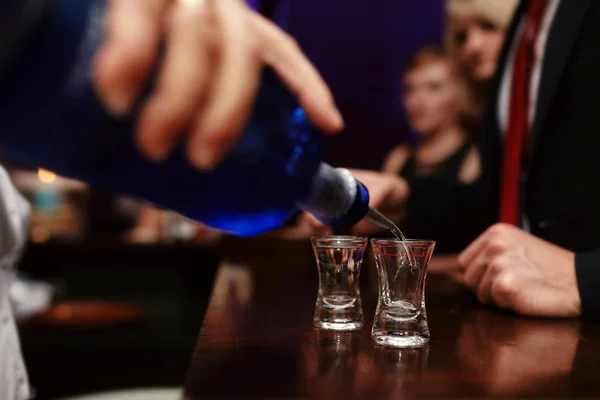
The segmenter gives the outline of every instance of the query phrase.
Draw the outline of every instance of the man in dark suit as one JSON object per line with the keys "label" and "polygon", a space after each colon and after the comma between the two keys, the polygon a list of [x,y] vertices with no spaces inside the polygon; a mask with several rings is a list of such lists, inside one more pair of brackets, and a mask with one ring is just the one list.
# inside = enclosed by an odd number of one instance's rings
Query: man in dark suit
{"label": "man in dark suit", "polygon": [[[526,0],[521,2],[510,28],[494,79],[489,89],[481,142],[483,176],[480,185],[468,187],[447,184],[432,196],[431,181],[409,181],[411,194],[407,205],[414,227],[421,217],[439,222],[435,233],[448,232],[457,224],[472,221],[483,226],[494,224],[464,250],[458,260],[465,267],[464,282],[477,293],[480,301],[528,315],[567,317],[579,316],[600,317],[600,185],[600,158],[598,154],[600,139],[600,1],[584,0]],[[444,215],[456,215],[456,220],[448,221]],[[461,213],[448,213],[459,208]]]}

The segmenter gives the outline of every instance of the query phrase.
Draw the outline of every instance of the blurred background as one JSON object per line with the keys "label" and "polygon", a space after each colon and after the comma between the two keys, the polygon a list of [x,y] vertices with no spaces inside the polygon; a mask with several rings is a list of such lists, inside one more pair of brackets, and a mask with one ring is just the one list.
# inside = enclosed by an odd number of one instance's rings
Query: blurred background
{"label": "blurred background", "polygon": [[[11,299],[20,324],[23,348],[32,383],[41,399],[60,397],[118,388],[181,385],[203,317],[219,260],[225,251],[226,236],[172,213],[126,197],[106,193],[43,170],[32,170],[2,159],[17,186],[33,205],[28,246],[22,261],[18,278],[11,290]],[[400,175],[436,175],[469,183],[478,179],[478,158],[471,145],[477,130],[477,111],[486,77],[475,74],[469,65],[458,66],[461,61],[477,58],[467,54],[469,27],[451,33],[445,0],[330,0],[255,0],[249,2],[293,35],[328,83],[347,123],[344,134],[326,139],[326,159],[334,166],[366,169]],[[477,30],[502,35],[510,13],[499,23],[494,17],[474,16]],[[463,57],[449,53],[449,40]],[[448,2],[466,5],[479,2],[466,0]]]}
{"label": "blurred background", "polygon": [[326,159],[333,165],[355,168],[380,169],[384,158],[393,147],[407,140],[410,136],[405,112],[402,106],[402,72],[411,56],[420,48],[426,45],[442,43],[443,31],[444,1],[440,0],[408,1],[365,1],[357,0],[324,2],[317,0],[262,1],[266,9],[274,9],[274,19],[294,37],[328,83],[344,116],[347,128],[342,136],[326,138]]}

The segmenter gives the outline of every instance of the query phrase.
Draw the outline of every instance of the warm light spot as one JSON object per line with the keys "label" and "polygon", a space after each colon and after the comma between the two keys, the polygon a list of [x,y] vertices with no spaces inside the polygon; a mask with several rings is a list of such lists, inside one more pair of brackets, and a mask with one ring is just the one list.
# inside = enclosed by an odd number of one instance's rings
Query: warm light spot
{"label": "warm light spot", "polygon": [[38,169],[38,176],[39,180],[43,183],[53,183],[56,179],[56,174],[50,171],[43,169],[39,168],[41,169]]}
{"label": "warm light spot", "polygon": [[48,229],[46,227],[42,226],[33,226],[30,232],[30,237],[33,243],[43,243],[49,240],[50,238],[50,233]]}
{"label": "warm light spot", "polygon": [[71,318],[73,313],[71,307],[68,305],[59,305],[55,307],[54,313],[55,317],[59,320],[67,320]]}

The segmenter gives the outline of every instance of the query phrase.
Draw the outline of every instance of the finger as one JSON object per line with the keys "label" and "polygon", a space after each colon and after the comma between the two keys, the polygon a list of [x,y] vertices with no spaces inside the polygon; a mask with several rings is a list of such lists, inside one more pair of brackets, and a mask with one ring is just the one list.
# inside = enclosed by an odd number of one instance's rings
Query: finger
{"label": "finger", "polygon": [[200,168],[211,168],[217,163],[239,137],[251,111],[254,98],[257,90],[261,66],[254,35],[249,30],[246,6],[238,0],[220,0],[212,3],[215,15],[215,23],[219,31],[220,39],[220,48],[218,73],[215,78],[213,91],[198,121],[188,145],[188,155],[193,164]]}
{"label": "finger", "polygon": [[465,249],[459,256],[458,260],[461,265],[469,265],[473,260],[491,238],[500,239],[507,236],[507,233],[515,228],[501,223],[497,223],[488,228]]}
{"label": "finger", "polygon": [[175,145],[177,139],[183,132],[185,128],[189,128],[196,115],[197,110],[208,90],[208,79],[211,66],[211,45],[214,40],[208,27],[211,23],[209,11],[204,0],[180,0],[173,6],[169,20],[167,50],[155,90],[141,114],[138,123],[138,140],[141,150],[152,159],[164,159]]}
{"label": "finger", "polygon": [[518,279],[514,271],[508,271],[498,275],[492,284],[490,290],[490,295],[495,304],[499,307],[505,309],[512,309],[515,304],[515,295],[517,288]]}
{"label": "finger", "polygon": [[491,289],[493,284],[495,280],[501,273],[505,266],[503,257],[497,257],[491,259],[487,265],[482,276],[477,285],[477,295],[478,299],[481,303],[486,304],[492,301],[491,293]]}
{"label": "finger", "polygon": [[472,264],[475,258],[482,250],[486,243],[488,239],[485,231],[478,237],[464,250],[459,254],[458,259],[459,264],[460,264],[466,268],[467,266]]}
{"label": "finger", "polygon": [[151,70],[158,48],[159,39],[163,29],[162,18],[162,13],[166,8],[168,0],[111,0],[107,20],[105,40],[98,53],[93,66],[93,78],[98,95],[108,110],[117,115],[122,115],[127,113],[134,103]]}
{"label": "finger", "polygon": [[493,260],[505,252],[506,248],[501,240],[497,239],[486,239],[478,248],[479,252],[474,255],[470,262],[464,265],[465,270],[464,279],[465,284],[474,290],[478,287],[487,269],[489,269]]}
{"label": "finger", "polygon": [[485,272],[488,265],[487,263],[481,263],[464,270],[466,271],[463,274],[463,282],[465,285],[473,290],[476,290]]}
{"label": "finger", "polygon": [[302,52],[294,40],[271,22],[256,13],[251,13],[251,22],[261,40],[262,55],[264,62],[272,67],[283,81],[290,91],[294,94],[312,122],[320,129],[326,132],[332,133],[340,131],[343,127],[344,123],[340,113],[335,104],[331,92],[322,78],[315,68]]}
{"label": "finger", "polygon": [[[553,316],[548,314],[548,309],[552,309],[555,303],[560,306],[555,309],[560,309],[561,290],[557,290],[542,279],[542,275],[536,273],[526,258],[523,249],[516,249],[504,254],[501,259],[494,263],[495,276],[490,287],[490,298],[498,307],[512,310],[516,312],[528,315],[540,315]],[[548,297],[546,293],[554,293]]]}
{"label": "finger", "polygon": [[[487,243],[487,238],[478,238],[459,256],[458,261],[463,266],[464,270],[463,282],[471,289],[475,290],[484,274],[489,262],[489,258],[485,250],[485,247]],[[468,258],[463,256],[469,250]]]}

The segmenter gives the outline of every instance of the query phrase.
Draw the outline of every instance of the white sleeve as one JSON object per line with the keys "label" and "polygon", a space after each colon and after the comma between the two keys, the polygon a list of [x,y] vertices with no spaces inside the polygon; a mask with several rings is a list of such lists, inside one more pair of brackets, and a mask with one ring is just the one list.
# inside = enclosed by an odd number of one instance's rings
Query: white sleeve
{"label": "white sleeve", "polygon": [[4,168],[0,167],[0,265],[7,263],[12,264],[16,263],[23,250],[26,243],[30,208],[29,204],[14,186],[9,176]]}
{"label": "white sleeve", "polygon": [[30,393],[26,371],[23,362],[15,323],[9,303],[8,294],[14,275],[14,268],[24,248],[27,238],[28,220],[30,208],[28,203],[13,185],[6,171],[0,166],[0,400],[26,400],[30,397]]}

